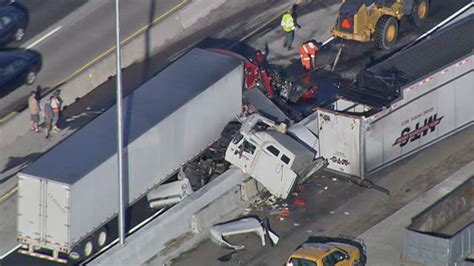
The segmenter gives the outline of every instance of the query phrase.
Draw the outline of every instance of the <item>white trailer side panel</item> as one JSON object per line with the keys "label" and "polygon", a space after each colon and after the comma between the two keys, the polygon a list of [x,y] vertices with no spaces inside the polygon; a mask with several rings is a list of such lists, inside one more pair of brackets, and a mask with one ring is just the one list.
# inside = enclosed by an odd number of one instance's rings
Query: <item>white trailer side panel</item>
{"label": "white trailer side panel", "polygon": [[319,123],[320,128],[319,135],[320,140],[321,138],[319,151],[321,156],[329,160],[328,168],[333,170],[342,172],[351,175],[360,175],[360,144],[359,140],[360,136],[360,118],[358,117],[321,109],[317,109]]}
{"label": "white trailer side panel", "polygon": [[[242,61],[231,57],[200,49],[194,48],[130,94],[124,100],[124,167],[126,198],[132,204],[154,186],[162,182],[183,164],[194,157],[219,137],[222,130],[241,110],[243,75]],[[54,207],[55,201],[65,201],[69,196],[69,244],[73,246],[109,221],[118,211],[117,147],[116,108],[112,107],[23,170],[22,174],[39,177],[45,180],[66,184],[70,190],[70,194],[55,195],[55,199],[50,202]],[[51,232],[51,242],[63,242],[60,232]],[[64,219],[57,221],[57,227],[68,223]],[[59,214],[65,205],[61,203],[56,210]]]}
{"label": "white trailer side panel", "polygon": [[[141,136],[137,138],[124,149],[125,175],[128,180],[126,184],[128,188],[127,195],[129,203],[133,202],[146,194],[150,189],[164,181],[183,164],[197,155],[205,148],[220,137],[221,131],[229,121],[234,120],[234,114],[240,113],[241,109],[243,69],[238,67],[165,118]],[[113,155],[74,184],[71,191],[72,202],[71,221],[71,242],[75,243],[98,228],[104,223],[117,214],[118,186],[116,173],[117,157]],[[109,134],[114,130],[104,133],[104,138]],[[83,191],[91,191],[86,196]],[[124,109],[127,110],[127,104]]]}
{"label": "white trailer side panel", "polygon": [[409,101],[403,100],[392,105],[392,110],[384,114],[371,122],[366,133],[366,167],[368,174],[386,165],[402,158],[459,130],[473,122],[474,114],[474,106],[471,101],[474,97],[472,56],[455,63],[448,67],[405,88],[407,96],[411,93],[419,95],[415,97],[409,97]]}

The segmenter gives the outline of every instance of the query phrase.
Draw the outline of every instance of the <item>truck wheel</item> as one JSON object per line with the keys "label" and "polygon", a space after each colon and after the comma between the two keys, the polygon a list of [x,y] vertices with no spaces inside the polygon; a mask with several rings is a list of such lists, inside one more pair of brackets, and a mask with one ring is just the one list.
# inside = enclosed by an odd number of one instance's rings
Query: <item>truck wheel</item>
{"label": "truck wheel", "polygon": [[387,16],[382,16],[377,23],[376,28],[375,34],[375,38],[376,46],[382,49],[390,49],[396,41],[398,36],[398,22],[395,17]]}
{"label": "truck wheel", "polygon": [[97,238],[97,243],[98,247],[103,247],[105,244],[107,240],[108,235],[108,231],[106,227],[102,228],[97,234],[96,240]]}
{"label": "truck wheel", "polygon": [[92,239],[88,239],[88,240],[84,242],[82,250],[83,258],[88,258],[93,253],[94,247]]}
{"label": "truck wheel", "polygon": [[415,0],[412,7],[412,11],[410,17],[409,17],[412,24],[416,25],[414,26],[419,26],[423,24],[427,18],[428,17],[429,9],[429,1],[427,0]]}

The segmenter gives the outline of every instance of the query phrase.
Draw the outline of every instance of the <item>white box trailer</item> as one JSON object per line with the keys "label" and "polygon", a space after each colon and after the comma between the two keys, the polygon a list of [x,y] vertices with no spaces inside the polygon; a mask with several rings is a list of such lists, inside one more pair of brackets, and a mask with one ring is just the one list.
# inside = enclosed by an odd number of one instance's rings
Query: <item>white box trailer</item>
{"label": "white box trailer", "polygon": [[[463,129],[473,125],[474,115],[473,45],[470,36],[474,36],[474,16],[468,16],[433,34],[416,44],[367,69],[385,83],[396,82],[400,85],[389,91],[378,82],[377,86],[359,88],[341,95],[340,99],[335,102],[333,110],[321,108],[300,122],[319,136],[319,155],[329,159],[328,168],[341,173],[363,177],[404,158]],[[393,94],[399,96],[393,100]]]}
{"label": "white box trailer", "polygon": [[[242,100],[243,70],[242,62],[235,58],[201,49],[193,49],[133,92],[124,99],[124,169],[126,181],[126,199],[130,205],[143,197],[152,188],[165,181],[183,165],[220,137],[222,129],[241,112]],[[47,258],[61,261],[61,257],[77,250],[75,257],[83,252],[105,244],[103,227],[118,214],[118,196],[116,122],[116,108],[112,107],[47,153],[18,174],[18,239],[23,246],[22,253],[46,257],[39,254],[38,249],[49,252]]]}

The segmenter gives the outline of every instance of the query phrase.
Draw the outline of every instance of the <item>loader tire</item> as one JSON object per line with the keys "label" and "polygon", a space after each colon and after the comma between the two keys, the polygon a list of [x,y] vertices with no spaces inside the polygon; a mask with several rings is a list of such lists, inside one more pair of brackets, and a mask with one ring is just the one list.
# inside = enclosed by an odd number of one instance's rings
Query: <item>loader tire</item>
{"label": "loader tire", "polygon": [[428,16],[430,6],[428,0],[415,0],[412,7],[412,11],[409,17],[410,18],[410,22],[417,27],[422,25],[426,20]]}
{"label": "loader tire", "polygon": [[397,40],[398,34],[398,22],[395,17],[387,16],[382,16],[377,23],[376,27],[375,36],[375,41],[378,48],[387,50],[391,48]]}

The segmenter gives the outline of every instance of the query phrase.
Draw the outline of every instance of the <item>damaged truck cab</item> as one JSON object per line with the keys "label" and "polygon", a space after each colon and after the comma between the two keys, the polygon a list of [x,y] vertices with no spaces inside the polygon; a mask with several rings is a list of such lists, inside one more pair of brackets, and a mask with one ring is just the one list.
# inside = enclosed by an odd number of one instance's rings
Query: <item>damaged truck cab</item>
{"label": "damaged truck cab", "polygon": [[[286,129],[286,124],[282,123],[278,124],[258,114],[255,114],[248,117],[242,124],[241,130],[234,138],[227,148],[225,159],[229,162],[257,180],[273,195],[280,198],[287,198],[296,181],[302,182],[320,169],[327,165],[327,161],[323,158],[316,158],[317,154],[316,150],[309,146],[308,143],[317,143],[316,136],[300,129],[296,130]],[[307,141],[308,136],[313,137]],[[298,133],[302,131],[307,134]],[[303,138],[298,135],[305,136]]]}

